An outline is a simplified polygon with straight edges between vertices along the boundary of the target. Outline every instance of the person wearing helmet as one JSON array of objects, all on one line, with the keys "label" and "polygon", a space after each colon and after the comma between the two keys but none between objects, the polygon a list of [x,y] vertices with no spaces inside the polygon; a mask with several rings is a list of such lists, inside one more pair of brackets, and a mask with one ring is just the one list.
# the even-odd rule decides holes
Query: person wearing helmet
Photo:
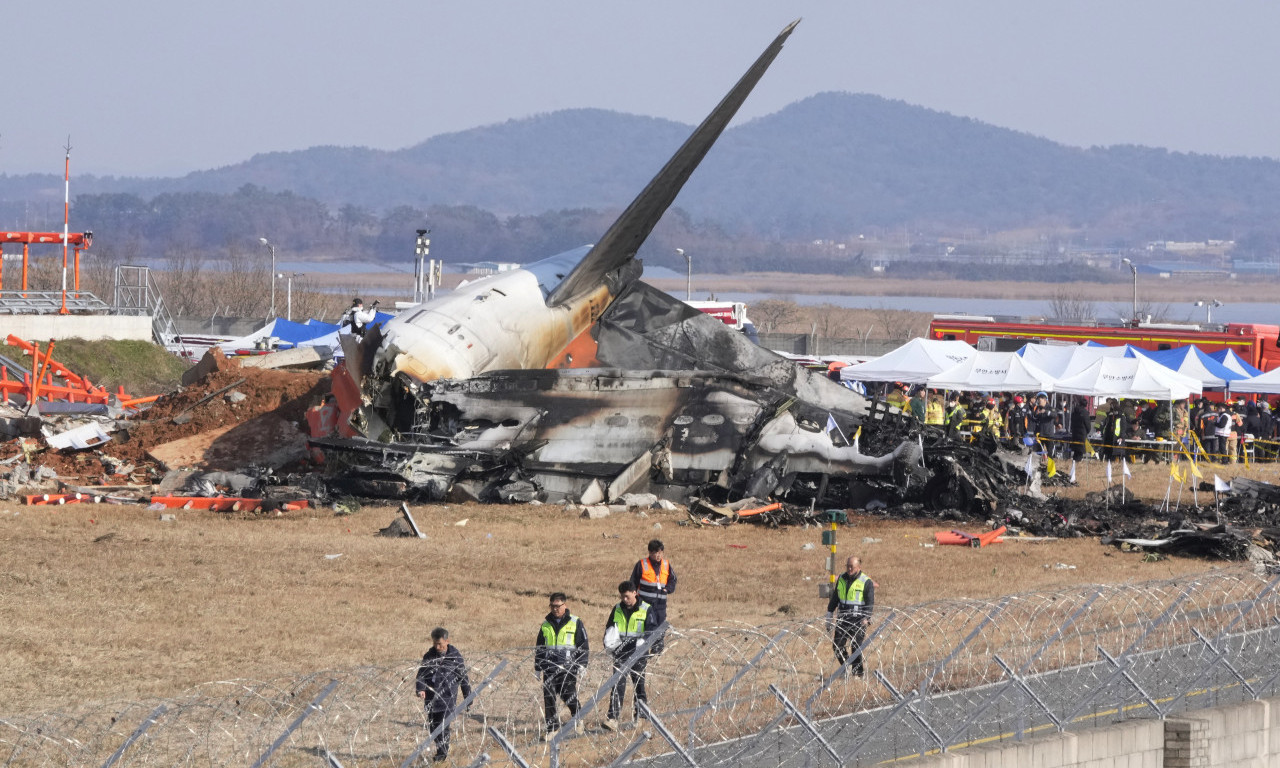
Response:
[{"label": "person wearing helmet", "polygon": [[906,386],[900,382],[895,382],[886,397],[887,403],[901,411],[906,411],[908,407],[908,399],[906,393]]},{"label": "person wearing helmet", "polygon": [[1035,433],[1036,438],[1047,441],[1052,439],[1055,433],[1054,424],[1054,413],[1050,407],[1047,392],[1038,392],[1030,409],[1029,418],[1031,430]]},{"label": "person wearing helmet", "polygon": [[1029,426],[1028,413],[1022,396],[1016,395],[1013,399],[1013,404],[1007,416],[1006,431],[1012,439],[1019,441],[1030,431]]}]

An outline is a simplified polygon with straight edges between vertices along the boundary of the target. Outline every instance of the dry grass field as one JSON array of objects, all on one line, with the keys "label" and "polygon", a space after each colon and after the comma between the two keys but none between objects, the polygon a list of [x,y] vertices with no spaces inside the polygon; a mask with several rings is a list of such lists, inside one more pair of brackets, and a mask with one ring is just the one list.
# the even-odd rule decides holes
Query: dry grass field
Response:
[{"label": "dry grass field", "polygon": [[[682,525],[684,513],[623,514],[592,522],[556,506],[419,505],[412,510],[429,539],[389,539],[373,535],[397,515],[393,507],[367,507],[352,516],[338,517],[328,510],[307,510],[261,519],[179,510],[177,522],[160,522],[158,513],[139,506],[84,505],[36,507],[0,503],[0,713],[33,712],[82,702],[176,695],[202,682],[236,678],[275,679],[324,669],[411,662],[425,650],[432,626],[446,625],[463,651],[493,651],[532,644],[550,591],[563,590],[596,639],[618,582],[627,577],[649,538],[662,537],[680,580],[670,614],[678,629],[730,620],[756,624],[821,614],[826,606],[816,595],[826,568],[819,528],[701,527]],[[928,546],[944,524],[856,516],[839,533],[840,554],[861,554],[882,605],[902,606],[951,597],[984,597],[1092,583],[1116,583],[1164,579],[1226,566],[1209,560],[1167,559],[1155,562],[1100,546],[1094,539],[1004,543],[980,550]],[[1146,498],[1163,498],[1168,475],[1165,465],[1136,466],[1132,487]],[[1061,491],[1072,496],[1103,487],[1100,465],[1086,463],[1078,474],[1081,486]],[[1280,466],[1267,465],[1247,471],[1218,467],[1224,478],[1239,474],[1280,481]]]}]

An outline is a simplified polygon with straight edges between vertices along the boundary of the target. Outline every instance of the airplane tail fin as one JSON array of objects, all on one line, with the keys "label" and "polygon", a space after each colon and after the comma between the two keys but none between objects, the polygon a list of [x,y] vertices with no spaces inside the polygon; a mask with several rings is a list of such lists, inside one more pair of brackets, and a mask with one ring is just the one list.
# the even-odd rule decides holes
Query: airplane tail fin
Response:
[{"label": "airplane tail fin", "polygon": [[801,20],[797,19],[786,27],[765,50],[730,91],[613,224],[602,238],[573,270],[548,296],[547,305],[563,304],[598,285],[605,275],[621,266],[635,255],[641,245],[781,50],[783,44]]}]

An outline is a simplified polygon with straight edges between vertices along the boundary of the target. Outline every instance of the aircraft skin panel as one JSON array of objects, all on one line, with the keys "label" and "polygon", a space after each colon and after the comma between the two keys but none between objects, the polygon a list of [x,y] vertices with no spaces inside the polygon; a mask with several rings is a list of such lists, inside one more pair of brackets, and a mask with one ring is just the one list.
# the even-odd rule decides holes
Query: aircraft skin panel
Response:
[{"label": "aircraft skin panel", "polygon": [[486,370],[541,368],[549,364],[567,345],[601,315],[613,297],[604,285],[564,306],[547,307],[535,275],[525,270],[514,270],[463,286],[449,295],[407,310],[383,326],[383,340],[378,354],[384,365],[390,361],[388,374],[401,373],[420,382],[441,378],[468,378]]}]

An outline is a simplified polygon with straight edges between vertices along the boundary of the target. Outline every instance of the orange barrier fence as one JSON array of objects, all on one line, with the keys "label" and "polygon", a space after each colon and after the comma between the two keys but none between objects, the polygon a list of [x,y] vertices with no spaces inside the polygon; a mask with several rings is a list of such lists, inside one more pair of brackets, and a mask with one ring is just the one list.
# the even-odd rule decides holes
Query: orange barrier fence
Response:
[{"label": "orange barrier fence", "polygon": [[10,334],[6,340],[7,344],[17,347],[32,357],[31,371],[22,373],[21,377],[11,376],[7,366],[0,365],[0,398],[8,398],[19,395],[29,403],[41,400],[75,403],[110,404],[112,397],[117,398],[121,407],[133,407],[153,401],[159,397],[135,398],[128,396],[122,387],[115,393],[80,376],[52,358],[55,341],[51,341],[43,353],[38,343],[28,342]]}]

